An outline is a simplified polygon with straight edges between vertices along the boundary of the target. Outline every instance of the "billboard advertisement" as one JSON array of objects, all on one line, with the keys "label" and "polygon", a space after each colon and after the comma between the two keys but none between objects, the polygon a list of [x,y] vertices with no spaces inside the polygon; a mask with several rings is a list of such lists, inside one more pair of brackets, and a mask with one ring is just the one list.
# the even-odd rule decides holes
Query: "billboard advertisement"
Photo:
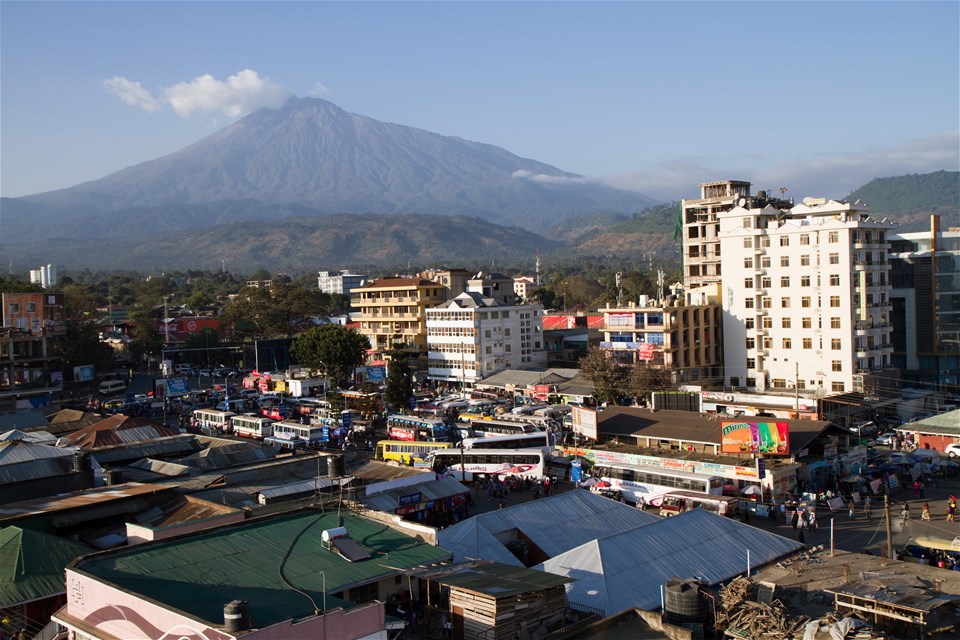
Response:
[{"label": "billboard advertisement", "polygon": [[597,440],[598,436],[597,418],[597,414],[596,410],[573,406],[572,411],[573,431],[590,439]]},{"label": "billboard advertisement", "polygon": [[722,430],[721,452],[732,454],[755,454],[788,455],[789,451],[788,422],[766,422],[722,421]]},{"label": "billboard advertisement", "polygon": [[73,378],[74,382],[90,382],[94,380],[95,376],[95,369],[93,365],[84,365],[80,366],[73,367]]}]

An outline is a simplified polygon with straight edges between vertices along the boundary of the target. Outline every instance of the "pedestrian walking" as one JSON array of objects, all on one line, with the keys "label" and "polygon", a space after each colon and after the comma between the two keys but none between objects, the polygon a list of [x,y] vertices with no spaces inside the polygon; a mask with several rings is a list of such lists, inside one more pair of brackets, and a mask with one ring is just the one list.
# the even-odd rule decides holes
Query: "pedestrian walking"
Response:
[{"label": "pedestrian walking", "polygon": [[805,535],[803,530],[802,527],[798,533],[798,541],[803,545],[805,545]]},{"label": "pedestrian walking", "polygon": [[901,515],[902,517],[902,523],[905,524],[910,518],[910,510],[909,505],[905,500],[902,505]]},{"label": "pedestrian walking", "polygon": [[799,521],[799,515],[798,511],[794,510],[791,520],[792,528],[797,530],[797,526]]},{"label": "pedestrian walking", "polygon": [[929,521],[931,520],[930,512],[928,503],[924,502],[922,509],[922,520]]},{"label": "pedestrian walking", "polygon": [[856,506],[853,500],[852,499],[849,503],[848,507],[849,513],[849,519],[854,519],[855,517],[855,512]]},{"label": "pedestrian walking", "polygon": [[925,496],[925,491],[926,485],[924,481],[920,481],[919,484],[919,496],[922,500]]},{"label": "pedestrian walking", "polygon": [[808,519],[810,530],[813,531],[818,529],[818,524],[815,512],[812,510],[809,514]]},{"label": "pedestrian walking", "polygon": [[864,504],[864,512],[867,519],[870,520],[872,519],[871,503],[870,496],[866,496]]},{"label": "pedestrian walking", "polygon": [[946,520],[950,522],[955,522],[956,504],[954,501],[949,501],[947,509],[947,515]]}]

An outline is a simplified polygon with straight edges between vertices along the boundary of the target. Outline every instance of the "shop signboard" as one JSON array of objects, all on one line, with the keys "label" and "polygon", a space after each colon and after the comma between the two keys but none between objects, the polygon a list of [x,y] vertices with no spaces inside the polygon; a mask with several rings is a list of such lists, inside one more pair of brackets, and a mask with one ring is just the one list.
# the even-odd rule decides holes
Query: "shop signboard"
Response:
[{"label": "shop signboard", "polygon": [[598,439],[597,413],[594,409],[589,409],[574,406],[572,409],[572,416],[573,422],[572,427],[574,432],[594,440]]},{"label": "shop signboard", "polygon": [[571,464],[571,479],[573,483],[578,484],[581,482],[582,474],[582,463],[578,460],[574,460]]},{"label": "shop signboard", "polygon": [[789,454],[789,426],[787,422],[758,422],[736,421],[722,421],[721,426],[722,439],[721,444],[721,452],[731,454],[754,454],[785,455]]},{"label": "shop signboard", "polygon": [[416,505],[422,501],[422,492],[417,492],[413,493],[399,496],[399,506]]}]

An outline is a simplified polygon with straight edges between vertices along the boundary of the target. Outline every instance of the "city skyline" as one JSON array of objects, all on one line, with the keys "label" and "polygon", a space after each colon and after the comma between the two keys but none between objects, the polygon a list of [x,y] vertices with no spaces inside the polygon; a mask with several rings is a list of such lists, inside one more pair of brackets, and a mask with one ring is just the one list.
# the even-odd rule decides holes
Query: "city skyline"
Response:
[{"label": "city skyline", "polygon": [[751,181],[757,189],[787,187],[787,197],[840,197],[875,177],[960,169],[960,46],[955,33],[960,4],[947,2],[707,3],[337,3],[32,3],[2,2],[2,99],[0,195],[15,197],[68,187],[177,151],[217,131],[259,107],[277,107],[289,96],[319,96],[353,113],[503,147],[513,153],[662,200],[697,196],[698,182],[728,178]]}]

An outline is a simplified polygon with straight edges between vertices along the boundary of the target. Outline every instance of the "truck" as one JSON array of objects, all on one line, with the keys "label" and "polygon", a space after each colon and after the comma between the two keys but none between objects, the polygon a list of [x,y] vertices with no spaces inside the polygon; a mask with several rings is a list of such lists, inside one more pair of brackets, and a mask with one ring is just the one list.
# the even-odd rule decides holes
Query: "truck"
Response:
[{"label": "truck", "polygon": [[314,392],[318,391],[322,393],[325,388],[325,379],[291,379],[287,380],[288,394],[294,397],[308,397],[314,395]]}]

